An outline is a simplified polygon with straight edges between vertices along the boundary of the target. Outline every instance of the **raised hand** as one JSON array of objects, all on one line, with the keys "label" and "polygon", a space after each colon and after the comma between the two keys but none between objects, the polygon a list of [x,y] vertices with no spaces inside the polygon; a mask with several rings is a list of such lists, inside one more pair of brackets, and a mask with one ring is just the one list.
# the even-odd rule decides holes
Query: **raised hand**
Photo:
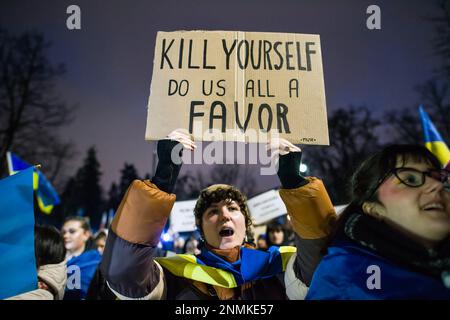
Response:
[{"label": "raised hand", "polygon": [[274,138],[269,140],[269,141],[266,145],[266,150],[271,150],[272,155],[285,155],[291,152],[301,152],[301,149],[293,144],[287,140],[282,138]]},{"label": "raised hand", "polygon": [[168,134],[166,138],[164,139],[167,139],[177,141],[183,144],[184,148],[188,149],[189,150],[195,150],[197,147],[191,135],[184,129],[175,129],[175,130]]}]

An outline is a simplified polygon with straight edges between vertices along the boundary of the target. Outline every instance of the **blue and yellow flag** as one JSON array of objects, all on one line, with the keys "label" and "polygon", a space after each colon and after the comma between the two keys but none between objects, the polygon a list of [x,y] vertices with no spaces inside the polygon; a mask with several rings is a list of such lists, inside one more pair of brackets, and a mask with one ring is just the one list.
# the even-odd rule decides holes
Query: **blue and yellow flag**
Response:
[{"label": "blue and yellow flag", "polygon": [[423,109],[420,105],[419,109],[422,125],[424,135],[425,145],[438,159],[441,163],[443,167],[450,167],[450,152],[445,142],[441,136],[426,112]]},{"label": "blue and yellow flag", "polygon": [[259,250],[242,247],[240,250],[240,259],[234,263],[230,263],[203,247],[200,254],[196,256],[188,254],[179,254],[169,257],[155,259],[158,263],[174,275],[201,282],[226,288],[234,288],[255,280],[270,278],[280,273],[285,271],[289,260],[296,251],[295,247],[286,246],[278,247],[272,246],[266,251]]},{"label": "blue and yellow flag", "polygon": [[33,169],[29,168],[22,171],[15,175],[0,180],[0,299],[11,297],[19,294],[37,289],[37,274],[35,257],[34,232],[33,185]]},{"label": "blue and yellow flag", "polygon": [[54,206],[60,203],[60,199],[56,191],[51,184],[40,171],[33,166],[24,161],[16,155],[8,151],[7,156],[7,160],[8,164],[9,174],[12,175],[25,169],[32,167],[34,168],[33,175],[33,188],[36,192],[37,202],[41,211],[48,214],[52,212]]}]

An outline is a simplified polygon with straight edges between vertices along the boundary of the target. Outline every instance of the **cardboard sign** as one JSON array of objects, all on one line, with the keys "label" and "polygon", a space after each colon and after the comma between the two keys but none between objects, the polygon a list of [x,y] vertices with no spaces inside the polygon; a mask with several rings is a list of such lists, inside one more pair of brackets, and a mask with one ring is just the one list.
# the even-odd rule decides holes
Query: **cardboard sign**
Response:
[{"label": "cardboard sign", "polygon": [[151,90],[149,101],[146,134],[146,140],[159,140],[175,129],[181,128],[192,134],[195,141],[214,141],[218,140],[252,142],[265,142],[275,134],[294,143],[329,145],[320,39],[319,35],[222,31],[178,31],[176,32],[158,32],[156,42]]},{"label": "cardboard sign", "polygon": [[280,196],[278,190],[271,190],[266,192],[252,198],[248,200],[247,204],[254,223],[257,225],[261,224],[278,217],[287,214],[287,210],[285,205]]},{"label": "cardboard sign", "polygon": [[188,232],[195,231],[196,229],[194,212],[195,204],[197,200],[189,200],[187,201],[176,201],[172,209],[170,220],[170,228],[174,233],[179,232]]}]

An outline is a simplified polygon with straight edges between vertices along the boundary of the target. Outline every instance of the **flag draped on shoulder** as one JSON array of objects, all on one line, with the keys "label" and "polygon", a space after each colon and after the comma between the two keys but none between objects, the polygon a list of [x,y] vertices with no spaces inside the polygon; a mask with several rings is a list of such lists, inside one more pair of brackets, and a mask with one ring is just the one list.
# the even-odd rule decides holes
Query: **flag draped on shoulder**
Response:
[{"label": "flag draped on shoulder", "polygon": [[450,168],[450,152],[446,144],[428,115],[424,110],[422,106],[420,106],[419,109],[422,125],[424,135],[425,145],[438,159],[441,163],[443,167]]},{"label": "flag draped on shoulder", "polygon": [[60,204],[60,199],[56,191],[50,182],[46,178],[41,171],[24,161],[16,155],[8,151],[7,156],[7,160],[8,164],[9,174],[12,175],[16,174],[16,173],[28,168],[33,167],[33,190],[35,190],[37,198],[37,202],[41,211],[47,214],[51,213],[55,205]]},{"label": "flag draped on shoulder", "polygon": [[19,173],[0,180],[0,299],[11,297],[19,294],[37,289],[37,275],[35,255],[34,234],[33,185],[33,169],[29,168],[21,171]]},{"label": "flag draped on shoulder", "polygon": [[272,277],[280,273],[285,271],[289,260],[292,255],[296,253],[296,248],[288,246],[277,247],[273,246],[266,251],[263,251],[242,247],[240,253],[240,259],[233,263],[228,262],[203,247],[200,254],[196,256],[188,254],[178,254],[174,256],[155,259],[158,263],[174,275],[201,282],[226,288],[234,288],[249,282]]}]

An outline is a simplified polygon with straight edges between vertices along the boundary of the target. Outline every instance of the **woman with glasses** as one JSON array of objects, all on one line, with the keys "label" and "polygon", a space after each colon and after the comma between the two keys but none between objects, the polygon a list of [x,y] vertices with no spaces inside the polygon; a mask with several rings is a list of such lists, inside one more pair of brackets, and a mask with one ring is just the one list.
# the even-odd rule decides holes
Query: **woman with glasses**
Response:
[{"label": "woman with glasses", "polygon": [[338,219],[332,234],[328,252],[316,270],[306,299],[450,299],[450,200],[448,171],[442,169],[436,157],[424,147],[413,145],[393,145],[384,149],[365,160],[354,174],[351,180],[352,201]]}]

